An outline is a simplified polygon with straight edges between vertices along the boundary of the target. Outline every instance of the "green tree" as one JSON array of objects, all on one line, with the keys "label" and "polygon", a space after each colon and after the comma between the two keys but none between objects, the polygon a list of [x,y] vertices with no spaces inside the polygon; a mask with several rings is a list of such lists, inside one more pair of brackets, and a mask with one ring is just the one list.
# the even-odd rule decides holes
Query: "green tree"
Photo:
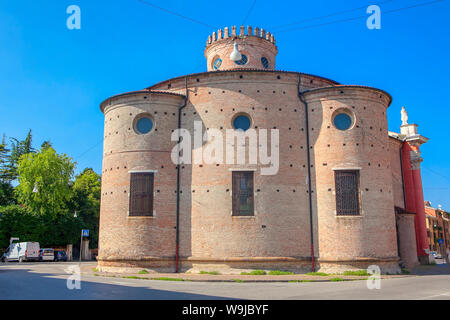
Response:
[{"label": "green tree", "polygon": [[[3,155],[5,162],[0,169],[2,180],[11,182],[17,179],[18,175],[18,169],[19,161],[22,156],[26,154],[35,152],[32,146],[32,132],[30,129],[25,139],[21,141],[15,138],[10,138],[11,144],[11,148]],[[8,151],[11,152],[7,155]],[[4,145],[4,139],[2,143]]]},{"label": "green tree", "polygon": [[57,154],[51,146],[47,148],[42,149],[37,153],[31,153],[25,154],[20,158],[17,171],[19,175],[19,184],[15,189],[19,202],[31,208],[33,211],[42,215],[63,213],[65,208],[67,208],[67,203],[71,197],[69,183],[74,171],[75,164],[70,157],[64,154]]},{"label": "green tree", "polygon": [[5,135],[4,135],[1,142],[0,147],[0,206],[4,206],[6,205],[13,204],[15,199],[14,198],[14,189],[9,180],[9,177],[7,173],[8,169],[9,155],[9,149],[7,148],[6,139]]},{"label": "green tree", "polygon": [[75,244],[79,241],[79,233],[82,227],[82,222],[69,214],[54,216],[48,214],[44,215],[38,215],[34,213],[28,207],[17,205],[9,205],[11,206],[0,207],[0,248],[6,248],[9,244],[10,237],[19,237],[20,241],[34,241],[39,242],[41,247],[58,245]]},{"label": "green tree", "polygon": [[101,176],[97,174],[92,168],[86,168],[78,175],[76,177],[72,187],[72,197],[70,206],[72,211],[77,212],[77,216],[83,221],[83,227],[90,230],[90,247],[95,249],[98,245],[99,219],[101,187]]}]

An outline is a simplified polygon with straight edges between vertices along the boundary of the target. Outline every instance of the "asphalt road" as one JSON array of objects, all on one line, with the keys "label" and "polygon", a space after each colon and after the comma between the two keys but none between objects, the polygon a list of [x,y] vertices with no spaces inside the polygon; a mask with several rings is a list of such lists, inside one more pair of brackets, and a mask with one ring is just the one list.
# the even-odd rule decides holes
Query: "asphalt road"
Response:
[{"label": "asphalt road", "polygon": [[230,283],[204,282],[180,282],[116,278],[81,275],[81,288],[71,290],[67,289],[67,279],[72,275],[65,271],[72,263],[0,263],[0,299],[61,299],[66,300],[89,299],[155,299],[185,299],[189,300],[216,299],[323,299],[399,299],[450,300],[450,273],[445,269],[438,266],[429,269],[427,275],[412,277],[381,280],[381,288],[371,290],[367,288],[366,281],[357,281],[314,283]]}]

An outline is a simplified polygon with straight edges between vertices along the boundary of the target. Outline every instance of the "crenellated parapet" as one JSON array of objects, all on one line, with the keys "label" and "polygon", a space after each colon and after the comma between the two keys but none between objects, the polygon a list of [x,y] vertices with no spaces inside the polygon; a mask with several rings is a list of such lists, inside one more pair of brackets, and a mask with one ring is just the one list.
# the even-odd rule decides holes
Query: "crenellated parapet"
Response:
[{"label": "crenellated parapet", "polygon": [[275,44],[275,39],[274,35],[262,28],[257,27],[253,28],[252,26],[240,26],[238,31],[236,26],[232,26],[231,29],[227,27],[218,30],[217,32],[215,31],[210,35],[208,37],[206,45],[208,46],[217,41],[232,38],[236,38],[255,37],[267,40],[273,44]]}]

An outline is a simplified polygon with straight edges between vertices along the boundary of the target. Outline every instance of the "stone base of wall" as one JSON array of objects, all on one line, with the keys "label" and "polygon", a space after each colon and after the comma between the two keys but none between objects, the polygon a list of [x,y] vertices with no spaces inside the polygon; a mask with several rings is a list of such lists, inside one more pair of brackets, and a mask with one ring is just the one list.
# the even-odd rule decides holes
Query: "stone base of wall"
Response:
[{"label": "stone base of wall", "polygon": [[132,259],[100,259],[99,257],[98,261],[97,270],[101,272],[126,273],[136,273],[145,268],[148,272],[161,273],[171,273],[175,272],[175,264],[173,259],[155,258],[143,258],[138,260]]},{"label": "stone base of wall", "polygon": [[382,274],[400,274],[401,270],[398,259],[396,258],[392,260],[378,259],[359,259],[344,261],[340,261],[322,260],[317,262],[316,271],[328,273],[342,273],[346,271],[367,270],[370,266],[374,265],[379,267]]},{"label": "stone base of wall", "polygon": [[[272,270],[289,271],[299,274],[311,272],[311,258],[270,257],[258,258],[232,258],[220,260],[214,259],[201,259],[188,257],[179,260],[179,272],[194,273],[198,273],[201,271],[211,272],[215,271],[224,274],[239,274],[242,272],[250,272],[254,270],[263,270],[268,271]],[[175,273],[175,263],[174,259],[160,258],[143,258],[138,260],[130,259],[98,259],[98,264],[97,269],[102,272],[127,273],[136,273],[144,268],[151,273]],[[353,260],[318,260],[315,264],[315,271],[330,273],[342,273],[345,271],[366,269],[371,265],[376,265],[380,267],[382,273],[397,274],[402,273],[398,262],[398,258],[388,259],[369,259],[360,258]]]}]

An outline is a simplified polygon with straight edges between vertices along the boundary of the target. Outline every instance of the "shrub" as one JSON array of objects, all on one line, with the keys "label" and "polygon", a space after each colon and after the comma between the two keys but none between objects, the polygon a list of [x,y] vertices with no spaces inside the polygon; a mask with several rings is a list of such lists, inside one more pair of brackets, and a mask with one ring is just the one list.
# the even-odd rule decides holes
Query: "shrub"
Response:
[{"label": "shrub", "polygon": [[146,270],[144,269],[140,271],[139,270],[138,274],[146,274],[150,273]]},{"label": "shrub", "polygon": [[294,273],[293,272],[285,271],[271,270],[273,271],[269,271],[268,275],[294,275]]},{"label": "shrub", "polygon": [[348,276],[369,276],[370,274],[365,270],[354,270],[350,271],[345,271],[343,274],[343,275]]},{"label": "shrub", "polygon": [[249,272],[241,272],[241,275],[266,275],[266,271],[262,270],[255,270],[248,273]]},{"label": "shrub", "polygon": [[184,279],[180,278],[172,278],[164,277],[161,277],[157,278],[152,278],[149,280],[155,280],[170,281],[185,281]]},{"label": "shrub", "polygon": [[328,276],[328,274],[323,272],[308,272],[310,273],[306,273],[306,275],[317,276]]},{"label": "shrub", "polygon": [[220,272],[216,271],[201,271],[198,273],[203,274],[218,275],[220,275]]},{"label": "shrub", "polygon": [[344,279],[338,277],[330,279],[330,281],[335,282],[344,281]]}]

